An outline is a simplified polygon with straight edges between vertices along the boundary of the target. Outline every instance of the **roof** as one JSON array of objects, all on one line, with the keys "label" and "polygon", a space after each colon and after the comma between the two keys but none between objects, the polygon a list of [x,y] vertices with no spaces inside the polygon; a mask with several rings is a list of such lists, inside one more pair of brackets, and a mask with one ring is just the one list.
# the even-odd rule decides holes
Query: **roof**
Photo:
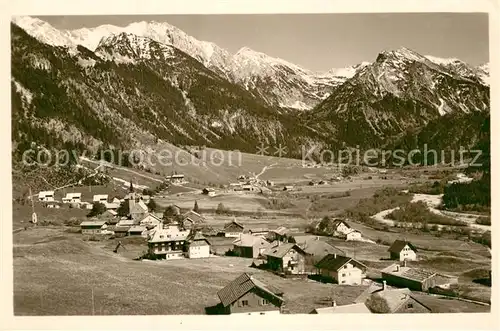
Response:
[{"label": "roof", "polygon": [[366,271],[367,267],[365,265],[358,261],[349,257],[332,254],[328,254],[321,260],[316,264],[317,268],[336,271],[346,264],[351,263],[361,269]]},{"label": "roof", "polygon": [[333,225],[332,223],[334,229],[335,229],[342,224],[344,224],[346,227],[351,228],[345,221],[340,219],[336,219],[335,221],[334,219]]},{"label": "roof", "polygon": [[304,255],[306,254],[297,244],[291,243],[287,243],[283,244],[278,245],[280,246],[273,247],[267,250],[262,254],[264,255],[278,258],[282,258],[292,249],[293,249],[300,253]]},{"label": "roof", "polygon": [[130,228],[131,227],[123,226],[115,226],[111,229],[115,232],[128,232]]},{"label": "roof", "polygon": [[407,302],[411,295],[411,291],[407,288],[401,289],[387,289],[373,293],[367,301],[366,305],[370,308],[371,311],[378,313],[392,313],[398,310],[403,304]]},{"label": "roof", "polygon": [[288,231],[289,230],[285,227],[278,227],[277,229],[273,230],[270,231],[280,235],[285,235]]},{"label": "roof", "polygon": [[357,303],[365,303],[368,298],[374,293],[378,291],[381,291],[383,288],[381,284],[374,282],[372,282],[356,299],[354,302]]},{"label": "roof", "polygon": [[76,193],[67,193],[65,198],[81,198],[82,194],[83,193],[78,193],[74,192]]},{"label": "roof", "polygon": [[192,232],[187,236],[186,241],[187,241],[191,244],[190,245],[196,244],[194,243],[204,241],[208,244],[210,244],[210,243],[202,233],[198,231],[194,232]]},{"label": "roof", "polygon": [[283,300],[281,291],[277,289],[267,285],[262,282],[258,280],[253,276],[244,272],[243,274],[238,277],[232,281],[226,286],[220,290],[219,290],[217,294],[223,306],[226,307],[234,302],[240,298],[252,289],[257,288],[263,291],[272,296],[278,300],[282,302]]},{"label": "roof", "polygon": [[324,257],[326,255],[330,254],[345,255],[344,251],[336,247],[331,245],[324,241],[314,238],[310,238],[312,239],[308,239],[303,243],[298,245],[307,253],[316,256]]},{"label": "roof", "polygon": [[104,199],[106,200],[108,199],[108,195],[106,194],[107,195],[103,194],[99,194],[101,195],[94,195],[93,198],[94,203],[95,201],[99,201]]},{"label": "roof", "polygon": [[451,298],[447,296],[443,296],[431,295],[419,292],[411,292],[411,298],[415,300],[429,309],[433,313],[456,313],[479,312],[490,312],[491,307],[488,305],[482,305],[477,303],[466,301],[460,300],[456,298]]},{"label": "roof", "polygon": [[130,209],[130,213],[143,213],[148,211],[148,209],[146,205],[145,205],[143,201],[139,201],[139,202],[134,204],[132,208]]},{"label": "roof", "polygon": [[254,236],[250,234],[242,234],[239,239],[236,239],[233,243],[234,245],[244,247],[256,247],[254,246],[263,247],[270,247],[270,243],[261,237],[257,236]]},{"label": "roof", "polygon": [[96,220],[92,221],[84,221],[79,225],[82,226],[102,226],[107,223],[106,222],[105,220]]},{"label": "roof", "polygon": [[150,213],[149,214],[142,218],[140,222],[141,223],[145,221],[145,220],[149,218],[153,218],[158,221],[160,222],[164,221],[159,217],[154,214]]},{"label": "roof", "polygon": [[121,226],[130,226],[135,225],[135,221],[131,219],[120,219],[118,223],[120,227]]},{"label": "roof", "polygon": [[173,175],[169,178],[184,178],[184,175],[182,174],[176,174],[174,175]]},{"label": "roof", "polygon": [[141,232],[141,233],[147,230],[146,227],[142,226],[134,225],[135,226],[130,227],[128,231],[129,232]]},{"label": "roof", "polygon": [[[422,282],[436,274],[436,273],[431,271],[420,269],[408,267],[400,266],[396,263],[381,270],[381,272],[397,276],[401,278],[409,279],[417,281]],[[398,266],[400,271],[397,271]]]},{"label": "roof", "polygon": [[353,304],[346,305],[318,308],[314,309],[312,313],[315,314],[322,314],[343,313],[371,313],[371,312],[364,303],[355,303]]},{"label": "roof", "polygon": [[120,207],[120,203],[114,203],[116,202],[109,203],[108,202],[104,203],[104,204],[107,209],[116,209]]},{"label": "roof", "polygon": [[224,230],[228,229],[234,226],[238,227],[239,228],[244,229],[244,226],[233,220],[232,222],[228,223],[224,226]]},{"label": "roof", "polygon": [[417,252],[417,250],[415,246],[409,242],[408,241],[400,240],[395,240],[388,250],[389,252],[396,253],[400,253],[405,246],[408,245],[413,251]]},{"label": "roof", "polygon": [[252,233],[265,232],[269,232],[269,229],[265,228],[253,228],[248,230],[250,231],[248,232]]},{"label": "roof", "polygon": [[49,195],[54,195],[54,191],[40,191],[38,195],[40,196],[38,197],[43,197]]},{"label": "roof", "polygon": [[203,216],[196,212],[192,210],[191,210],[183,214],[183,221],[189,219],[194,223],[198,224],[199,223],[203,223],[205,220]]},{"label": "roof", "polygon": [[167,242],[178,241],[182,241],[186,240],[190,232],[186,231],[180,231],[169,228],[167,229],[159,229],[155,230],[150,240],[149,239],[149,243]]}]

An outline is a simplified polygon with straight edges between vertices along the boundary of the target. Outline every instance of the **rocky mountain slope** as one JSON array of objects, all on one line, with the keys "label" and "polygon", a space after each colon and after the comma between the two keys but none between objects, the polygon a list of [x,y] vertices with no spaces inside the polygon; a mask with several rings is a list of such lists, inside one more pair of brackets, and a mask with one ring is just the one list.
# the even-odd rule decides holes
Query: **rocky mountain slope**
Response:
[{"label": "rocky mountain slope", "polygon": [[[422,55],[405,48],[381,52],[374,61],[343,69],[333,69],[325,73],[314,73],[288,62],[245,48],[233,55],[212,43],[199,41],[170,25],[156,22],[138,22],[123,28],[106,25],[91,29],[59,30],[40,20],[27,17],[16,17],[12,26],[12,120],[14,149],[21,152],[31,142],[51,147],[94,151],[107,146],[124,149],[155,145],[162,141],[178,145],[204,145],[217,148],[255,152],[260,143],[287,146],[291,156],[300,156],[300,146],[315,144],[337,148],[344,145],[363,148],[391,146],[411,146],[431,141],[440,146],[473,145],[477,137],[474,133],[481,121],[489,116],[489,65],[474,67],[456,59],[443,59]],[[455,128],[468,127],[471,132],[454,136],[455,140],[446,139],[442,132],[456,132]],[[419,137],[415,143],[410,137]]]},{"label": "rocky mountain slope", "polygon": [[285,109],[307,110],[312,108],[328,96],[332,87],[344,82],[348,78],[352,77],[356,71],[366,64],[361,64],[347,68],[333,69],[326,72],[318,73],[310,71],[288,62],[244,47],[235,54],[231,54],[214,43],[198,40],[179,29],[165,22],[136,22],[124,27],[119,27],[111,25],[104,25],[93,28],[83,28],[75,30],[60,30],[56,29],[46,22],[30,17],[13,17],[13,22],[25,30],[29,34],[45,43],[56,46],[65,46],[75,50],[77,45],[81,45],[93,51],[97,48],[101,40],[115,34],[126,33],[148,38],[160,43],[173,46],[192,57],[220,76],[247,89],[266,101],[268,105]]},{"label": "rocky mountain slope", "polygon": [[381,52],[373,63],[365,66],[350,79],[333,89],[331,95],[308,115],[309,126],[338,142],[344,142],[351,146],[381,146],[389,137],[393,137],[409,130],[413,130],[426,126],[429,122],[447,114],[489,113],[489,87],[479,73],[479,69],[473,69],[462,62],[453,62],[446,64],[438,64],[419,54],[406,48],[396,50]]},{"label": "rocky mountain slope", "polygon": [[226,149],[238,149],[254,152],[259,143],[298,145],[303,142],[314,141],[316,135],[286,115],[282,115],[242,88],[222,78],[185,53],[173,46],[159,43],[149,38],[123,33],[104,38],[93,52],[81,46],[71,50],[42,43],[30,36],[17,26],[12,24],[12,120],[14,150],[21,151],[29,147],[29,141],[51,147],[95,151],[100,147],[107,146],[129,150],[141,146],[153,145],[160,140],[179,145],[204,145]]}]

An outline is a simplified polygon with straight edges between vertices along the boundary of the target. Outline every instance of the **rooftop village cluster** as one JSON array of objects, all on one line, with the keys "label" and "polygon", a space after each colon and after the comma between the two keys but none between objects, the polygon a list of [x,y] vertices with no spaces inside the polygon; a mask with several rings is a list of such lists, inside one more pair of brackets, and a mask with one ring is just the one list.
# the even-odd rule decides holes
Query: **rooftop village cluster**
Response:
[{"label": "rooftop village cluster", "polygon": [[[381,271],[383,284],[371,283],[366,281],[368,267],[338,248],[317,237],[312,237],[301,242],[289,242],[291,230],[281,226],[275,229],[247,228],[235,220],[228,223],[219,231],[208,226],[203,216],[192,210],[182,213],[179,207],[174,205],[175,214],[170,221],[165,221],[162,216],[148,211],[140,197],[132,193],[127,196],[130,206],[130,217],[119,218],[111,213],[101,215],[98,220],[81,222],[82,235],[114,234],[116,236],[140,236],[147,239],[148,253],[144,258],[169,260],[180,259],[211,258],[217,253],[213,249],[209,238],[213,236],[222,236],[235,239],[232,243],[231,255],[243,258],[252,258],[256,267],[284,277],[312,278],[319,281],[351,286],[359,286],[371,284],[352,304],[338,305],[334,299],[329,307],[319,307],[310,312],[314,314],[333,313],[362,313],[431,312],[429,308],[415,295],[415,291],[425,292],[434,287],[447,288],[459,281],[456,277],[411,267],[407,265],[407,261],[417,261],[417,249],[411,242],[396,240],[388,250],[388,257],[396,262]],[[261,280],[255,275],[244,273],[216,293],[221,302],[214,308],[217,314],[260,314],[287,313],[286,294]],[[335,225],[338,232],[350,233],[351,227],[344,220],[336,220]]]},{"label": "rooftop village cluster", "polygon": [[[210,258],[219,253],[212,246],[210,237],[221,236],[234,239],[232,248],[224,254],[253,260],[252,266],[285,277],[311,278],[323,282],[352,286],[371,285],[351,304],[338,305],[342,298],[332,299],[331,306],[312,309],[311,314],[336,313],[362,313],[431,312],[430,308],[418,298],[414,291],[425,292],[435,288],[445,289],[458,282],[457,277],[442,274],[408,266],[407,261],[417,261],[417,249],[410,241],[396,240],[388,250],[388,258],[397,262],[379,271],[382,276],[383,284],[367,282],[367,266],[338,248],[317,237],[310,237],[298,243],[292,236],[293,230],[282,226],[275,229],[248,228],[235,220],[228,223],[221,229],[215,229],[208,225],[203,215],[193,210],[182,213],[180,207],[171,204],[172,215],[168,217],[148,210],[149,196],[131,192],[122,199],[115,198],[110,202],[106,194],[94,195],[92,201],[104,204],[107,210],[97,217],[84,221],[80,224],[82,236],[102,236],[111,235],[117,237],[133,236],[145,238],[148,247],[145,259],[186,259]],[[217,314],[259,314],[288,313],[286,293],[258,279],[257,275],[243,273],[216,293],[221,302],[214,309]],[[346,221],[338,219],[333,222],[335,236],[348,240],[361,240],[361,233],[350,227]],[[92,209],[92,204],[83,202],[81,193],[69,193],[62,199],[63,203],[76,204],[80,207]],[[54,191],[39,192],[39,201],[49,203],[54,201]],[[120,218],[116,210],[124,202],[128,204],[129,215]],[[214,190],[206,188],[202,193],[213,196]],[[120,241],[114,252],[120,248]],[[243,186],[253,184],[245,182]]]}]

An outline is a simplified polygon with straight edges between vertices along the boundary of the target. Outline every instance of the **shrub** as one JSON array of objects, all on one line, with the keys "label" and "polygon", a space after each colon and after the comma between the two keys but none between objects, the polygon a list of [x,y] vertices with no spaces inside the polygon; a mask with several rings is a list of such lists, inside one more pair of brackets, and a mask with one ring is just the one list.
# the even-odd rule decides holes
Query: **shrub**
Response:
[{"label": "shrub", "polygon": [[221,215],[226,215],[230,213],[230,210],[224,206],[223,202],[219,203],[216,210],[216,214]]},{"label": "shrub", "polygon": [[229,251],[226,251],[224,255],[226,256],[230,256],[239,257],[239,256],[238,252],[235,251],[231,249],[227,250]]},{"label": "shrub", "polygon": [[91,210],[87,216],[88,217],[94,217],[100,215],[106,211],[107,210],[105,205],[99,202],[94,202]]},{"label": "shrub", "polygon": [[477,218],[475,222],[476,224],[483,225],[491,225],[491,217],[487,216],[482,216],[478,218]]},{"label": "shrub", "polygon": [[372,198],[361,199],[355,207],[346,210],[345,215],[347,217],[358,222],[373,224],[379,224],[369,217],[381,211],[397,207],[411,201],[412,195],[400,191],[394,188],[385,188],[375,192]]},{"label": "shrub", "polygon": [[284,197],[280,198],[270,198],[270,199],[266,201],[266,206],[268,209],[277,210],[286,209],[291,208],[295,206],[290,200],[288,197]]},{"label": "shrub", "polygon": [[147,205],[147,206],[149,210],[149,211],[154,212],[157,210],[157,205],[154,199],[150,199],[150,200]]},{"label": "shrub", "polygon": [[72,218],[64,220],[64,225],[71,226],[79,226],[81,222],[82,221],[76,218],[72,217]]}]

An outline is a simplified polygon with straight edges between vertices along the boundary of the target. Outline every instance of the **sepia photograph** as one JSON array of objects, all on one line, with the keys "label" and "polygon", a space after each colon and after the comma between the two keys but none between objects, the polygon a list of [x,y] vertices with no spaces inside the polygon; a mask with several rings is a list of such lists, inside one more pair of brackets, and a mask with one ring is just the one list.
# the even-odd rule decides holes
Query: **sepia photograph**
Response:
[{"label": "sepia photograph", "polygon": [[10,23],[10,54],[13,316],[213,315],[362,314],[472,314],[492,312],[492,257],[490,145],[490,38],[488,12],[433,12],[250,14],[158,14],[152,15],[12,15]]}]

